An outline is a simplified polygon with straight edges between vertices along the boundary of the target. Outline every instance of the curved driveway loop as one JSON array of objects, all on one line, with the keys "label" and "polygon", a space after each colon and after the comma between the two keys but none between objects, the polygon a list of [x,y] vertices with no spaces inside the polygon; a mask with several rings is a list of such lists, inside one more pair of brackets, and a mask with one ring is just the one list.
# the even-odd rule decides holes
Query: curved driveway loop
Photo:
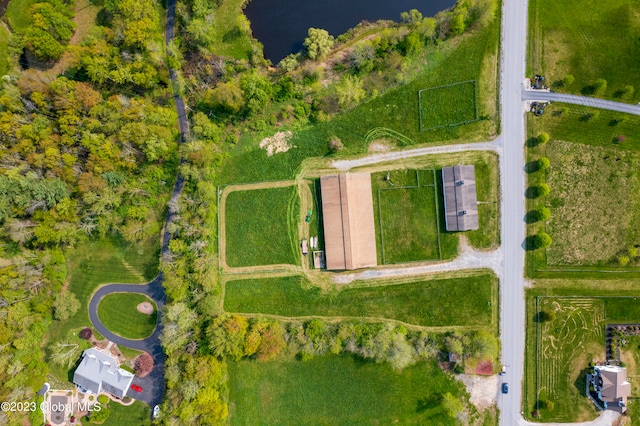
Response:
[{"label": "curved driveway loop", "polygon": [[[109,284],[99,288],[93,295],[89,304],[89,314],[91,322],[95,329],[106,338],[118,345],[147,352],[154,358],[154,367],[151,373],[145,378],[135,377],[133,383],[143,388],[143,392],[136,392],[129,388],[127,395],[146,403],[152,407],[161,403],[164,391],[164,364],[165,358],[160,339],[162,330],[161,321],[162,310],[166,302],[166,296],[163,285],[163,276],[161,272],[152,281],[144,285],[130,284]],[[142,293],[148,296],[156,303],[158,311],[156,328],[150,337],[138,340],[127,339],[116,335],[107,329],[98,318],[97,311],[98,304],[104,296],[118,292]],[[180,142],[184,142],[189,129],[184,100],[174,91],[173,97],[178,116],[178,121],[180,133]],[[174,29],[176,0],[167,0],[167,18],[165,30],[165,40],[167,44],[174,39]],[[168,254],[168,246],[172,236],[166,229],[166,224],[172,221],[177,212],[170,208],[166,218],[162,236],[161,255]],[[181,195],[185,182],[182,176],[178,175],[174,185],[170,204],[177,203]],[[176,73],[174,69],[169,69],[171,81],[175,88],[176,80]]]}]

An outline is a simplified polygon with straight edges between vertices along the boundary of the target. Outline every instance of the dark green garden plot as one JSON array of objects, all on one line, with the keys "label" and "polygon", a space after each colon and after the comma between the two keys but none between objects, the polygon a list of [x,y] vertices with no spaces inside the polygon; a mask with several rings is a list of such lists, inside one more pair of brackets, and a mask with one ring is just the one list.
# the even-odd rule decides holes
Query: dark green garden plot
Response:
[{"label": "dark green garden plot", "polygon": [[478,120],[477,106],[476,101],[476,81],[468,81],[419,90],[419,118],[421,131],[431,130],[446,127],[455,126],[472,122]]},{"label": "dark green garden plot", "polygon": [[230,192],[226,200],[225,222],[226,230],[226,252],[227,264],[232,267],[281,264],[296,264],[299,257],[296,225],[299,214],[299,200],[296,186],[281,188],[259,189]]},{"label": "dark green garden plot", "polygon": [[[449,392],[454,396],[463,400],[466,411],[474,417],[478,415],[476,410],[468,401],[463,385],[448,374],[441,371],[434,362],[422,362],[406,368],[400,373],[393,371],[389,365],[363,362],[350,355],[318,357],[306,362],[288,360],[263,363],[252,361],[229,362],[230,421],[231,425],[354,425],[377,424],[415,424],[445,426],[459,424],[458,420],[448,416],[442,404],[442,394]],[[482,413],[477,424],[495,424],[497,420],[489,409]]]},{"label": "dark green garden plot", "polygon": [[224,306],[225,311],[232,312],[269,314],[287,316],[370,317],[397,320],[412,324],[426,326],[468,326],[493,328],[496,324],[494,314],[497,280],[492,274],[483,274],[451,278],[444,277],[427,281],[422,281],[365,287],[354,287],[343,289],[337,292],[324,292],[319,288],[312,285],[303,277],[296,276],[230,281],[226,283]]},{"label": "dark green garden plot", "polygon": [[374,213],[376,221],[376,232],[379,263],[386,264],[441,259],[440,239],[437,197],[437,188],[434,184],[436,180],[434,170],[412,170],[408,169],[377,173],[372,175],[372,183],[374,202]]}]

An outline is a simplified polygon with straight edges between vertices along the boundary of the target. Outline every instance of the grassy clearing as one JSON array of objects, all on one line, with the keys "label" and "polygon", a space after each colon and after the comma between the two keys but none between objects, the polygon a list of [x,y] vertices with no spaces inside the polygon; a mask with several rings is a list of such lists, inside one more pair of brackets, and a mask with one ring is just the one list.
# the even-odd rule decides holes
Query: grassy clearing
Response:
[{"label": "grassy clearing", "polygon": [[27,29],[31,22],[31,17],[29,11],[30,7],[38,1],[36,0],[11,0],[9,3],[6,14],[9,24],[13,30],[20,32]]},{"label": "grassy clearing", "polygon": [[[88,304],[91,296],[97,287],[106,283],[143,283],[153,278],[157,273],[159,246],[159,242],[154,240],[143,245],[133,246],[126,244],[120,240],[112,239],[103,239],[95,241],[88,241],[80,243],[77,247],[66,252],[68,275],[68,290],[74,293],[79,300],[81,305],[77,313],[66,321],[53,321],[49,330],[49,342],[55,342],[65,338],[72,329],[91,325],[88,315]],[[58,379],[67,380],[67,375],[65,374]]]},{"label": "grassy clearing", "polygon": [[388,280],[384,284],[364,286],[355,285],[340,289],[334,288],[325,292],[309,283],[305,278],[297,276],[231,281],[226,283],[224,307],[228,312],[258,313],[289,316],[365,317],[396,320],[415,325],[439,327],[444,326],[494,327],[497,323],[495,312],[497,288],[497,279],[491,273],[450,278],[443,277],[438,279],[390,284]]},{"label": "grassy clearing", "polygon": [[10,65],[8,55],[7,56],[9,38],[10,36],[4,25],[0,25],[0,76],[5,75],[9,70]]},{"label": "grassy clearing", "polygon": [[[115,293],[104,297],[98,306],[98,316],[105,326],[114,333],[120,336],[131,339],[142,339],[151,335],[156,326],[157,310],[154,303],[146,296],[141,294],[125,293]],[[151,302],[154,306],[154,311],[152,315],[143,314],[136,309],[137,305],[144,302]]]},{"label": "grassy clearing", "polygon": [[296,186],[282,188],[258,189],[243,191],[234,191],[229,194],[226,200],[225,224],[226,230],[226,252],[227,264],[232,267],[278,264],[294,264],[299,260],[298,237],[294,234],[299,214],[299,202]]},{"label": "grassy clearing", "polygon": [[[500,19],[496,18],[489,26],[475,33],[464,36],[453,44],[446,43],[427,54],[421,72],[411,81],[397,87],[347,112],[338,115],[326,123],[310,124],[291,129],[294,133],[291,143],[297,148],[267,158],[265,151],[257,146],[261,139],[274,133],[273,128],[259,134],[246,132],[231,153],[219,175],[219,183],[292,179],[305,158],[327,155],[327,142],[332,135],[339,136],[345,145],[344,154],[358,154],[366,152],[368,145],[364,137],[372,128],[385,127],[404,134],[416,144],[447,141],[467,141],[488,140],[497,133],[496,87],[497,75],[496,70]],[[419,127],[418,90],[468,80],[479,81],[478,106],[479,121],[462,126],[449,127],[422,133]]]},{"label": "grassy clearing", "polygon": [[552,164],[547,175],[547,181],[553,192],[546,198],[552,214],[546,228],[554,243],[547,251],[547,264],[552,265],[589,265],[614,263],[617,255],[636,244],[640,244],[640,198],[633,195],[640,193],[640,155],[616,149],[581,145],[568,142],[552,141],[547,144],[546,153]]},{"label": "grassy clearing", "polygon": [[[638,293],[629,282],[612,282],[606,286],[616,290],[616,294],[628,295],[625,297],[610,297],[602,296],[602,281],[563,282],[553,281],[542,285],[551,285],[555,288],[539,288],[528,292],[527,305],[527,331],[525,393],[524,406],[526,415],[530,415],[535,408],[537,391],[540,399],[551,399],[555,405],[554,411],[541,409],[542,421],[549,422],[553,421],[560,422],[583,421],[595,418],[598,412],[584,395],[586,370],[590,361],[605,361],[604,328],[607,323],[632,323],[640,321],[640,309],[637,302]],[[540,323],[535,320],[537,313],[542,310],[555,313],[555,317],[552,321]],[[559,294],[577,294],[585,295],[564,297]],[[536,297],[546,293],[550,296],[539,298],[536,306]]]},{"label": "grassy clearing", "polygon": [[472,122],[478,119],[476,100],[476,85],[475,81],[468,81],[448,85],[425,89],[419,91],[419,112],[420,130],[426,131],[448,126],[454,126]]},{"label": "grassy clearing", "polygon": [[[437,195],[437,189],[435,183],[434,171],[430,170],[421,171],[413,170],[398,170],[394,171],[372,174],[372,182],[378,256],[378,264],[389,264],[416,261],[440,259],[440,246],[436,199]],[[388,173],[391,182],[385,180]]]},{"label": "grassy clearing", "polygon": [[370,424],[374,418],[376,424],[417,424],[450,425],[458,424],[456,419],[448,417],[441,404],[441,395],[447,392],[463,400],[467,409],[473,413],[472,418],[477,419],[477,412],[467,403],[468,398],[461,383],[440,370],[434,363],[420,363],[404,369],[401,373],[394,372],[387,364],[378,364],[360,361],[350,356],[326,356],[313,359],[307,362],[293,361],[273,361],[266,363],[251,361],[229,362],[230,418],[231,425],[290,425],[345,424]]},{"label": "grassy clearing", "polygon": [[[560,2],[552,0],[532,0],[530,4],[529,35],[529,66],[532,73],[544,73],[548,80],[559,90],[593,96],[591,86],[596,79],[604,78],[609,83],[603,97],[635,103],[640,100],[640,65],[637,60],[640,55],[640,3],[627,0],[611,0],[604,2],[596,0],[567,0]],[[572,85],[558,86],[557,82],[568,74],[575,76],[575,81]],[[631,96],[623,97],[621,92],[627,84],[635,87],[635,93]]]},{"label": "grassy clearing", "polygon": [[[110,414],[106,421],[99,423],[103,426],[119,426],[127,424],[134,424],[142,426],[151,424],[150,419],[151,414],[149,406],[141,402],[137,401],[129,406],[124,406],[118,403],[112,402],[108,404]],[[91,425],[96,424],[83,417],[82,422]]]},{"label": "grassy clearing", "polygon": [[248,0],[226,0],[220,2],[213,15],[213,21],[209,29],[214,33],[213,51],[222,56],[229,56],[238,59],[249,59],[252,52],[252,46],[250,36],[242,32],[240,28],[239,16],[246,19],[242,11]]}]

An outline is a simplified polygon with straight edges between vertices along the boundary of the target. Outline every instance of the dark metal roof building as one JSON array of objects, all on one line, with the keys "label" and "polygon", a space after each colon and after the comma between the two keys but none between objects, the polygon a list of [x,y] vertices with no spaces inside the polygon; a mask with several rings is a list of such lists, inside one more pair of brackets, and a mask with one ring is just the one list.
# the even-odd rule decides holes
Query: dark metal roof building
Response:
[{"label": "dark metal roof building", "polygon": [[445,218],[447,231],[460,231],[475,230],[479,228],[475,173],[473,165],[458,165],[451,167],[443,167],[442,172],[444,198]]}]

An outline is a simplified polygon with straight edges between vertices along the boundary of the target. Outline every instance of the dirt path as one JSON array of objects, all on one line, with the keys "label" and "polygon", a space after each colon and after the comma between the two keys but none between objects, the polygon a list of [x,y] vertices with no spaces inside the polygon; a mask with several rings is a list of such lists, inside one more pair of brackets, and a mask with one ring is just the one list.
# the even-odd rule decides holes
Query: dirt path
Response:
[{"label": "dirt path", "polygon": [[414,265],[403,267],[395,267],[370,269],[360,272],[335,275],[332,282],[339,284],[348,284],[358,280],[366,280],[380,278],[405,277],[421,275],[441,272],[456,271],[474,269],[491,269],[500,279],[502,278],[503,262],[504,258],[502,248],[491,251],[482,251],[476,250],[469,246],[465,238],[460,238],[459,253],[457,258],[449,262]]}]

